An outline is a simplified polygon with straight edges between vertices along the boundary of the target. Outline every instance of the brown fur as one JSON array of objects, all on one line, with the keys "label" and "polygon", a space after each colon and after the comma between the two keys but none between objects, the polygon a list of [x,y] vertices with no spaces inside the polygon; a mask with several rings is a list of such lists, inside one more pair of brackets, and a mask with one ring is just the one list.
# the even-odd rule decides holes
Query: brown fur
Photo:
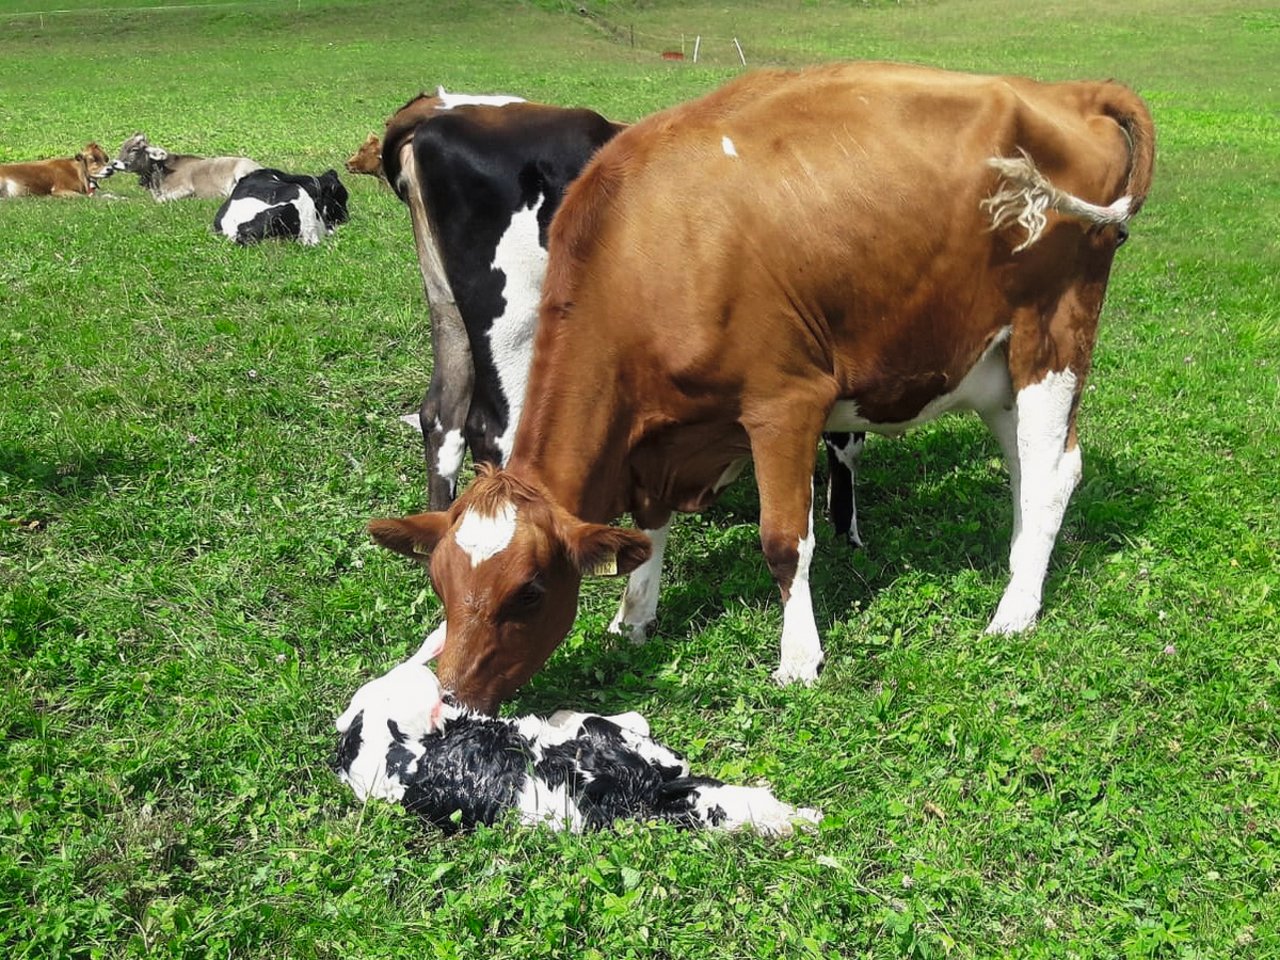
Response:
[{"label": "brown fur", "polygon": [[349,173],[369,175],[384,179],[382,169],[381,152],[382,140],[375,134],[371,132],[357,151],[345,161],[345,167]]},{"label": "brown fur", "polygon": [[[976,76],[896,64],[867,63],[751,73],[696,101],[652,115],[607,143],[569,190],[551,228],[548,268],[525,407],[507,472],[547,499],[540,518],[532,508],[512,544],[477,569],[453,563],[431,566],[449,617],[447,652],[460,700],[491,707],[541,663],[568,630],[544,622],[512,634],[500,610],[513,581],[548,569],[539,536],[566,537],[558,512],[597,525],[629,511],[653,530],[677,510],[699,509],[714,499],[729,467],[750,456],[761,496],[761,547],[786,600],[811,514],[812,474],[818,437],[838,403],[854,404],[861,421],[890,434],[920,416],[930,402],[953,392],[982,356],[1005,360],[1012,394],[1068,369],[1075,379],[1062,452],[1075,450],[1075,409],[1090,366],[1096,325],[1121,227],[1092,225],[1049,211],[1043,235],[1024,251],[1021,228],[994,229],[982,203],[1001,187],[990,159],[1026,153],[1055,188],[1100,207],[1127,195],[1140,207],[1152,181],[1154,126],[1140,98],[1113,83],[1042,84],[1025,78]],[[780,667],[780,679],[812,677],[817,664],[811,659]],[[562,614],[578,583],[570,577],[548,601]],[[495,599],[481,617],[470,599],[494,593]]]},{"label": "brown fur", "polygon": [[0,165],[0,197],[91,195],[96,188],[94,178],[102,176],[110,162],[109,158],[96,142],[90,142],[71,159],[58,158],[31,162]]}]

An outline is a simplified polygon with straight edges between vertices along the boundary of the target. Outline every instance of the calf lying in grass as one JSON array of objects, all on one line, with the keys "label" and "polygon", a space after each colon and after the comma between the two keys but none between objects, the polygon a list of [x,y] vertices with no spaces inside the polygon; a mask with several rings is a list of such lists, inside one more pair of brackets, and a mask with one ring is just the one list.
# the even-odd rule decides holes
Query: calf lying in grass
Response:
[{"label": "calf lying in grass", "polygon": [[521,822],[577,831],[605,828],[621,818],[669,822],[685,828],[752,829],[771,835],[790,835],[795,823],[814,824],[821,818],[818,810],[792,807],[776,799],[767,788],[730,786],[712,778],[691,776],[684,759],[649,738],[648,723],[636,713],[607,717],[561,711],[548,718],[499,719],[478,715],[449,703],[421,652],[360,689],[336,724],[340,737],[334,768],[361,800],[376,797],[395,801],[447,831],[494,823],[513,810]]}]

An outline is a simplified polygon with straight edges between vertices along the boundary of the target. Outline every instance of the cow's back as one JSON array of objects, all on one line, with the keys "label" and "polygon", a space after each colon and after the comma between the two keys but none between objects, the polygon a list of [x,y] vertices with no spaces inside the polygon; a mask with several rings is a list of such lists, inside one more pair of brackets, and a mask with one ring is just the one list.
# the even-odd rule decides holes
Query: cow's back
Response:
[{"label": "cow's back", "polygon": [[[891,64],[848,64],[793,73],[769,71],[749,75],[703,98],[651,116],[608,143],[569,191],[553,230],[543,308],[569,320],[560,335],[573,338],[572,314],[589,317],[594,341],[644,357],[676,378],[695,373],[700,383],[747,369],[761,345],[835,374],[846,394],[860,378],[908,374],[909,357],[944,350],[957,358],[957,371],[973,360],[1031,285],[1018,274],[1035,268],[1037,254],[1006,270],[1010,246],[981,207],[998,179],[987,161],[1026,149],[1053,183],[1093,203],[1110,203],[1124,191],[1130,168],[1128,134],[1109,117],[1107,105],[1116,94],[1138,99],[1117,84],[1043,84],[1019,78],[973,76]],[[976,312],[988,319],[956,336]],[[1082,237],[1079,226],[1068,225],[1063,236]]]}]

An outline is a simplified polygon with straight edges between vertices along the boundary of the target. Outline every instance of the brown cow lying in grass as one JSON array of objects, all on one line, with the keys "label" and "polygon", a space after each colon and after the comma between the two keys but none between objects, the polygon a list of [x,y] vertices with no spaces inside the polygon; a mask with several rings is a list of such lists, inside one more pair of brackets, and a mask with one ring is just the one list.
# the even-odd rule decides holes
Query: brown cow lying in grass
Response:
[{"label": "brown cow lying in grass", "polygon": [[345,163],[345,167],[351,174],[362,174],[374,176],[385,181],[381,160],[382,142],[379,136],[371,132],[359,148]]},{"label": "brown cow lying in grass", "polygon": [[0,165],[0,197],[92,195],[97,187],[96,180],[109,174],[110,159],[96,142],[90,142],[73,158],[56,158],[37,161]]}]

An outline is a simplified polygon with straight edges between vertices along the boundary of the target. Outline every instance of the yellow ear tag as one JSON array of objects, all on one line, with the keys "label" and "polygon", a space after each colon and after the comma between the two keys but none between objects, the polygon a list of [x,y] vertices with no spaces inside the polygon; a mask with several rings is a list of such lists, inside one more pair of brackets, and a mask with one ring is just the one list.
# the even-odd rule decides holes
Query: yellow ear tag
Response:
[{"label": "yellow ear tag", "polygon": [[426,556],[430,556],[430,549],[421,542],[414,540],[412,549],[414,554],[426,557]]},{"label": "yellow ear tag", "polygon": [[584,576],[610,576],[617,575],[618,571],[616,554],[610,554],[597,562],[593,567],[585,568],[582,570]]}]

